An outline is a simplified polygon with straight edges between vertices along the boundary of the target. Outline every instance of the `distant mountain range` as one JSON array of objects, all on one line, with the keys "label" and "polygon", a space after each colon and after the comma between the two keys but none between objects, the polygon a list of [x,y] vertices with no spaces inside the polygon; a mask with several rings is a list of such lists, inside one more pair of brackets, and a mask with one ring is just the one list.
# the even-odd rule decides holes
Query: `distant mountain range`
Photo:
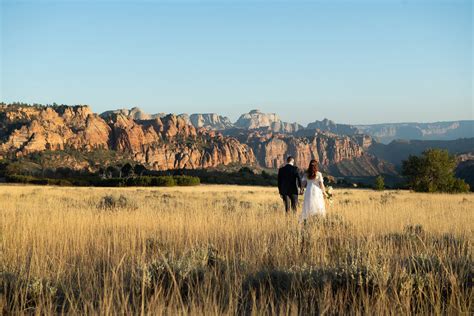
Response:
[{"label": "distant mountain range", "polygon": [[[411,154],[418,154],[428,148],[446,148],[453,154],[469,157],[474,151],[474,121],[465,121],[424,124],[385,124],[358,126],[339,124],[326,119],[309,124],[305,127],[297,123],[284,122],[275,114],[267,114],[256,109],[244,114],[235,122],[226,117],[214,113],[176,114],[148,114],[137,108],[108,111],[99,115],[94,113],[86,106],[32,106],[21,104],[0,104],[0,159],[19,158],[45,151],[61,151],[58,160],[48,162],[75,168],[97,168],[102,162],[93,159],[77,161],[77,156],[64,156],[64,152],[70,149],[83,152],[110,151],[125,156],[154,170],[214,168],[220,166],[245,165],[272,170],[283,165],[288,155],[293,155],[300,167],[305,168],[311,159],[319,161],[322,171],[336,176],[371,177],[381,174],[397,176],[397,166]],[[379,142],[399,135],[410,137],[439,137],[440,140],[395,140],[387,144]],[[469,158],[463,160],[465,166],[472,166]],[[443,140],[455,137],[461,139]]]},{"label": "distant mountain range", "polygon": [[[444,122],[424,123],[395,123],[360,125],[339,124],[328,119],[318,120],[308,124],[306,127],[296,122],[290,123],[282,121],[276,113],[264,113],[258,110],[253,110],[247,113],[242,114],[236,122],[232,123],[230,119],[215,113],[193,114],[189,116],[185,114],[178,115],[197,128],[203,127],[208,129],[221,131],[230,130],[237,132],[238,129],[266,131],[277,133],[291,134],[296,136],[303,137],[314,135],[315,131],[329,132],[334,134],[350,136],[362,134],[371,136],[379,142],[387,144],[393,140],[401,139],[410,140],[453,140],[461,138],[469,138],[474,137],[474,120],[448,121]],[[129,110],[125,109],[114,111],[103,112],[100,116],[105,117],[111,113],[122,113],[133,119],[148,119],[156,117],[164,117],[164,113],[150,115],[145,113],[138,108],[133,108]]]},{"label": "distant mountain range", "polygon": [[383,143],[387,143],[393,140],[399,139],[420,140],[453,140],[461,138],[465,138],[474,137],[474,120],[463,120],[459,121],[453,121],[429,123],[394,123],[367,125],[356,125],[356,127],[360,133],[366,134],[370,135]]},{"label": "distant mountain range", "polygon": [[432,148],[446,149],[451,153],[457,155],[467,154],[471,152],[474,153],[474,138],[460,138],[462,139],[444,141],[434,140],[395,140],[388,144],[384,144],[376,142],[372,143],[368,150],[371,154],[396,165],[400,165],[403,160],[407,159],[409,155],[420,155],[425,150]]}]

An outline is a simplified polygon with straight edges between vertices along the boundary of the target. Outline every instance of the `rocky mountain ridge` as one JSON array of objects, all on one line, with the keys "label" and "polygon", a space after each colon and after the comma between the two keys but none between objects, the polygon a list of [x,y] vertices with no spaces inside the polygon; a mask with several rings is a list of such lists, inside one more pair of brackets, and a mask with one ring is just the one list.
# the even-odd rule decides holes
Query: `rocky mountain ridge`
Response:
[{"label": "rocky mountain ridge", "polygon": [[394,140],[400,139],[413,140],[453,140],[461,138],[470,138],[474,137],[474,120],[463,120],[459,121],[453,121],[426,123],[391,123],[383,124],[361,125],[355,125],[359,133],[367,134],[377,139],[383,143],[388,143]]},{"label": "rocky mountain ridge", "polygon": [[393,141],[388,144],[385,144],[374,142],[367,148],[367,152],[368,152],[377,157],[398,166],[411,155],[419,155],[424,151],[431,148],[437,148],[446,150],[451,154],[461,157],[465,160],[470,160],[474,159],[473,152],[474,154],[474,138],[461,138],[463,139],[451,140],[442,140],[438,141],[434,140],[397,140]]},{"label": "rocky mountain ridge", "polygon": [[[207,128],[210,123],[228,124],[227,120],[213,115],[197,115],[188,117],[181,115],[159,115],[149,116],[136,109],[128,111],[109,111],[97,116],[88,106],[57,106],[53,107],[31,106],[15,106],[2,104],[0,108],[0,158],[25,157],[36,152],[49,151],[59,151],[71,148],[80,151],[109,150],[125,154],[137,163],[141,163],[154,170],[211,168],[219,166],[235,165],[247,165],[273,169],[283,165],[287,155],[295,155],[298,166],[305,167],[311,158],[318,160],[323,171],[342,176],[349,175],[364,176],[395,172],[390,164],[384,163],[365,151],[363,144],[355,138],[326,132],[319,132],[307,137],[297,137],[288,133],[273,132],[272,128],[278,121],[277,116],[266,122],[268,128],[248,129],[239,129],[233,136]],[[198,128],[191,124],[193,122],[202,126]],[[254,111],[258,118],[260,113]]]},{"label": "rocky mountain ridge", "polygon": [[239,128],[250,130],[266,130],[271,131],[277,133],[286,133],[290,134],[296,132],[304,127],[296,123],[292,123],[284,122],[280,119],[278,115],[274,113],[264,113],[257,109],[241,115],[237,121],[235,122],[234,127]]},{"label": "rocky mountain ridge", "polygon": [[270,133],[264,134],[258,132],[254,132],[245,136],[244,134],[237,138],[242,142],[248,144],[252,149],[258,162],[267,168],[277,168],[285,164],[286,157],[290,155],[294,156],[296,164],[302,168],[306,168],[311,160],[314,159],[319,162],[321,170],[334,176],[374,176],[380,174],[396,174],[395,168],[390,164],[379,159],[365,151],[361,145],[353,138],[346,136],[341,136],[329,133],[322,132],[310,137],[295,137],[291,135]]},{"label": "rocky mountain ridge", "polygon": [[137,120],[130,118],[128,114],[120,112],[109,113],[106,120],[91,111],[88,106],[32,107],[16,107],[0,106],[0,158],[26,156],[33,153],[48,150],[63,150],[67,148],[83,151],[92,151],[98,149],[113,150],[125,153],[132,157],[134,161],[145,164],[154,169],[159,170],[187,168],[206,168],[235,163],[246,164],[252,164],[256,162],[252,151],[247,145],[242,144],[232,137],[224,137],[218,133],[204,129],[197,129],[179,117],[171,114],[160,118]]},{"label": "rocky mountain ridge", "polygon": [[[299,137],[309,137],[314,136],[316,132],[328,132],[340,135],[353,136],[368,135],[380,142],[386,144],[394,140],[402,139],[411,140],[452,140],[462,138],[469,138],[474,137],[474,120],[453,121],[445,122],[423,123],[393,123],[360,125],[340,124],[328,119],[317,120],[309,124],[305,127],[297,123],[291,123],[282,121],[278,115],[274,113],[264,113],[259,110],[253,110],[249,112],[242,114],[236,122],[232,123],[230,119],[215,113],[209,113],[201,114],[197,113],[189,115],[185,114],[178,115],[197,128],[203,127],[207,129],[221,131],[227,131],[227,135],[232,135],[232,131],[237,134],[241,129],[248,130],[270,131],[274,133],[279,133],[288,134]],[[133,119],[148,119],[165,116],[164,113],[149,115],[137,108],[133,108],[129,110],[125,109],[114,111],[108,111],[101,114],[102,117],[118,111]]]},{"label": "rocky mountain ridge", "polygon": [[144,111],[137,107],[134,107],[130,109],[122,109],[107,111],[100,114],[100,115],[103,119],[107,119],[114,116],[118,114],[122,114],[123,115],[134,120],[147,120],[151,119],[160,118],[166,115],[165,113],[149,114],[144,112]]},{"label": "rocky mountain ridge", "polygon": [[190,115],[190,120],[191,124],[197,128],[201,128],[201,127],[214,130],[223,130],[234,127],[232,123],[229,118],[221,116],[217,114],[213,113],[206,113],[204,114],[194,114]]}]

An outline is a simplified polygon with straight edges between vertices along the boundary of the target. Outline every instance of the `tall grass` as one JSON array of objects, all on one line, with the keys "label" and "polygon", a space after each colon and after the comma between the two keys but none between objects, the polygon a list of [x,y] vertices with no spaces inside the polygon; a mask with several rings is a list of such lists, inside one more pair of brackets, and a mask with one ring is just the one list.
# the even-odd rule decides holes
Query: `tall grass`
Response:
[{"label": "tall grass", "polygon": [[0,308],[6,313],[33,312],[37,313],[124,314],[303,314],[330,313],[413,314],[426,313],[473,314],[473,280],[474,196],[470,194],[460,195],[438,195],[391,191],[338,190],[326,218],[313,220],[303,228],[298,224],[297,215],[286,216],[275,189],[269,188],[225,186],[210,186],[175,188],[74,188],[26,186],[0,186]]}]

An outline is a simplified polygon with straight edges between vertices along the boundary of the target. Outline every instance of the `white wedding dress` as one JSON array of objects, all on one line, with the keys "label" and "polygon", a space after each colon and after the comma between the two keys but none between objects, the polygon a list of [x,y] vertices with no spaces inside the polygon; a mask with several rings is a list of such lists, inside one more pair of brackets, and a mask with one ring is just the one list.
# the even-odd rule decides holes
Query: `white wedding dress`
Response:
[{"label": "white wedding dress", "polygon": [[303,178],[303,183],[307,183],[306,188],[304,194],[304,199],[302,213],[300,217],[300,222],[302,222],[310,217],[315,215],[319,215],[323,216],[326,214],[325,203],[323,194],[323,177],[321,173],[317,172],[315,179],[308,179],[306,175]]}]

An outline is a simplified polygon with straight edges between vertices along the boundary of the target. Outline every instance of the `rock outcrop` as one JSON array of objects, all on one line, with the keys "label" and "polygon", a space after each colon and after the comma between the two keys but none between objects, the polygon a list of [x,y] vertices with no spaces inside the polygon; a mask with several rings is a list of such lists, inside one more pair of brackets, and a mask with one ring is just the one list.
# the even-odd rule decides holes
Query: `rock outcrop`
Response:
[{"label": "rock outcrop", "polygon": [[223,130],[234,127],[229,118],[221,116],[215,113],[207,113],[205,114],[192,114],[190,117],[190,121],[195,128],[201,128],[201,127],[213,130]]},{"label": "rock outcrop", "polygon": [[333,121],[328,119],[324,119],[321,121],[315,121],[307,125],[305,131],[309,132],[312,131],[317,130],[325,132],[329,132],[340,135],[354,135],[359,133],[359,130],[355,127],[351,125],[343,124],[337,124]]},{"label": "rock outcrop", "polygon": [[134,120],[147,120],[161,117],[166,115],[164,113],[150,114],[146,113],[139,108],[138,107],[134,107],[130,109],[121,109],[103,112],[103,113],[99,115],[106,120],[115,115],[120,114],[121,114],[125,116]]},{"label": "rock outcrop", "polygon": [[232,137],[224,137],[220,134],[201,129],[196,130],[192,125],[188,125],[184,118],[171,114],[164,117],[151,120],[146,120],[138,122],[119,116],[109,123],[113,128],[114,148],[120,151],[127,151],[131,153],[134,160],[148,165],[157,170],[178,169],[185,168],[190,169],[215,167],[220,165],[237,164],[256,164],[252,150]]},{"label": "rock outcrop", "polygon": [[5,107],[0,108],[0,139],[2,139],[0,146],[0,151],[4,153],[13,153],[18,156],[26,155],[34,152],[48,150],[63,150],[66,148],[71,148],[81,150],[91,150],[101,148],[108,148],[109,136],[111,129],[100,117],[92,112],[88,106],[81,106],[70,107],[62,106],[54,109],[49,107],[40,108],[36,107],[23,107],[15,109]]},{"label": "rock outcrop", "polygon": [[295,163],[302,168],[306,168],[309,164],[310,160],[314,159],[319,162],[321,169],[335,176],[370,176],[382,173],[395,174],[395,169],[391,165],[384,162],[365,152],[359,144],[353,139],[349,137],[326,133],[321,133],[311,137],[296,137],[285,135],[260,135],[255,133],[250,135],[246,143],[252,148],[259,163],[266,168],[277,168],[284,165],[286,157],[290,155],[295,157]]},{"label": "rock outcrop", "polygon": [[302,126],[296,123],[290,123],[284,122],[274,113],[263,113],[259,110],[253,110],[248,113],[241,115],[240,117],[234,125],[235,127],[248,130],[268,130],[277,133],[293,133],[303,128]]}]

